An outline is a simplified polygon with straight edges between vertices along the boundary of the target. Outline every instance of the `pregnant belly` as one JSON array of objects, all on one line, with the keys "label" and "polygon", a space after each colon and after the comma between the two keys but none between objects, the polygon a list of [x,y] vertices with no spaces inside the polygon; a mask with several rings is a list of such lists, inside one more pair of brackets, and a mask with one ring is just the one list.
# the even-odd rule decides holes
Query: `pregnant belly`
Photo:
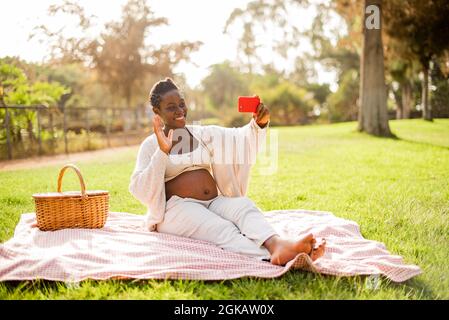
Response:
[{"label": "pregnant belly", "polygon": [[201,200],[209,200],[217,196],[218,194],[216,183],[214,179],[210,173],[205,169],[200,169],[198,170],[188,171],[181,174],[175,178],[165,183],[166,200],[168,200],[172,195],[176,195],[183,198],[193,198]]}]

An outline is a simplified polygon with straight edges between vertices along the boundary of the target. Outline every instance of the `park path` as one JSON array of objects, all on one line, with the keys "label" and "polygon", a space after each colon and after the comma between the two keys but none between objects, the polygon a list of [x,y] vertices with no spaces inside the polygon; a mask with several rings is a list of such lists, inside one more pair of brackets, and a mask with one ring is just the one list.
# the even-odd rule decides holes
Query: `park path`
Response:
[{"label": "park path", "polygon": [[116,155],[121,152],[134,151],[137,155],[139,145],[135,145],[133,146],[126,146],[111,148],[82,152],[67,154],[69,155],[63,154],[52,156],[45,156],[23,159],[0,161],[0,171],[10,171],[14,170],[36,168],[69,163],[73,162],[94,160],[95,159],[105,159],[109,158],[112,159]]}]

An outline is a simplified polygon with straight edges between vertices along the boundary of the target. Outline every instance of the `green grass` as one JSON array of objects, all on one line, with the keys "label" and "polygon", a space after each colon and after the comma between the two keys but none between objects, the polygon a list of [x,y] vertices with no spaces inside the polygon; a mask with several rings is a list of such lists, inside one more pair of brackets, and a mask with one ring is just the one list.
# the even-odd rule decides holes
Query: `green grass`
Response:
[{"label": "green grass", "polygon": [[[276,175],[260,175],[257,166],[253,169],[248,195],[263,210],[298,208],[331,211],[337,216],[357,221],[364,237],[385,243],[390,252],[403,256],[406,262],[419,265],[424,273],[402,284],[395,284],[382,277],[379,288],[373,289],[367,277],[337,277],[317,275],[300,271],[293,271],[278,279],[261,280],[250,278],[216,282],[194,281],[85,281],[74,287],[61,282],[33,281],[0,283],[0,299],[449,299],[449,251],[449,120],[437,119],[432,123],[416,120],[391,121],[390,125],[398,139],[378,138],[355,132],[356,123],[295,127],[277,127],[279,134],[279,167]],[[0,173],[0,243],[11,238],[21,213],[34,211],[31,194],[35,192],[54,191],[59,166]],[[111,196],[110,211],[124,211],[142,214],[146,211],[127,191],[129,178],[134,166],[135,153],[117,155],[116,159],[99,159],[93,162],[78,163],[86,179],[88,189],[108,189]],[[74,190],[79,187],[75,174],[68,172],[63,182],[64,190]]]}]

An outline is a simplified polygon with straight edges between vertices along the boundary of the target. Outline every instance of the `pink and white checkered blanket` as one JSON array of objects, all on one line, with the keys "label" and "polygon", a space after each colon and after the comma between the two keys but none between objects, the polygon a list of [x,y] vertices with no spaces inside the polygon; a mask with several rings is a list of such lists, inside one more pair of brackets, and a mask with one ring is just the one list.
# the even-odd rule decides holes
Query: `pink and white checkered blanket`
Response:
[{"label": "pink and white checkered blanket", "polygon": [[280,234],[295,239],[310,231],[318,238],[324,237],[327,241],[327,251],[323,257],[314,262],[305,254],[300,254],[284,267],[277,266],[245,256],[227,251],[207,242],[147,231],[142,228],[142,216],[123,212],[110,212],[106,225],[101,229],[67,229],[51,232],[43,232],[32,226],[36,221],[34,213],[23,214],[16,228],[13,238],[0,245],[0,281],[43,279],[59,281],[76,282],[86,279],[191,279],[214,280],[246,277],[277,278],[291,269],[300,269],[324,274],[342,276],[365,275],[383,275],[395,282],[402,282],[421,273],[420,268],[414,265],[405,264],[400,256],[390,254],[382,243],[363,238],[355,222],[339,218],[328,212],[299,210],[274,210],[265,212],[266,217]]}]

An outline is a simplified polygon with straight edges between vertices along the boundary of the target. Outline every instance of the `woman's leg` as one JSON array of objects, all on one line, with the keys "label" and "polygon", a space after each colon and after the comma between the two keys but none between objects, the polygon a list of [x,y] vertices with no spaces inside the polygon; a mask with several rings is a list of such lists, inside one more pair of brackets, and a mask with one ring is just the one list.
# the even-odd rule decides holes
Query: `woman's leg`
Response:
[{"label": "woman's leg", "polygon": [[237,226],[242,234],[253,241],[259,246],[263,246],[270,252],[271,258],[271,263],[279,265],[283,265],[294,258],[301,253],[305,253],[310,254],[312,260],[315,260],[324,254],[325,241],[314,251],[316,241],[312,234],[308,234],[304,237],[296,241],[292,241],[281,238],[275,231],[265,218],[262,213],[253,202],[253,201],[246,197],[227,197],[220,195],[210,203],[209,209],[219,215],[223,218],[232,222]]},{"label": "woman's leg", "polygon": [[263,247],[258,247],[254,242],[243,236],[234,224],[227,220],[222,218],[207,208],[204,201],[195,202],[195,200],[190,198],[186,199],[178,197],[175,201],[171,201],[165,213],[164,221],[156,226],[159,232],[192,238],[211,242],[222,248],[238,253],[262,259],[270,259],[270,253]]},{"label": "woman's leg", "polygon": [[277,233],[265,218],[261,212],[256,206],[253,201],[246,197],[227,197],[220,195],[210,203],[209,209],[224,219],[228,220],[235,224],[243,235],[254,242],[258,246],[262,246],[265,241],[271,237],[278,234]]}]

